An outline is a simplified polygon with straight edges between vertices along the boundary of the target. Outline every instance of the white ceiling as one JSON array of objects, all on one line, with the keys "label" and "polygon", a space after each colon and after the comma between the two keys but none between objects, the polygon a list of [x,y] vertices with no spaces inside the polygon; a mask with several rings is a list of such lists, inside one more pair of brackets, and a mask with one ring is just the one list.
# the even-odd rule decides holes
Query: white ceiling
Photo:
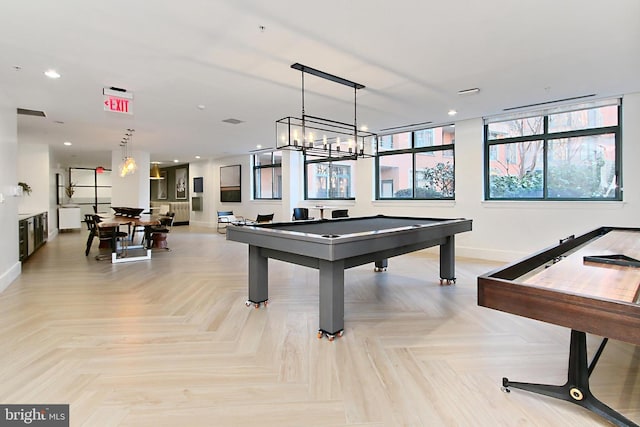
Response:
[{"label": "white ceiling", "polygon": [[[193,0],[173,1],[111,0],[102,2],[82,0],[3,0],[0,10],[0,96],[8,96],[18,107],[45,111],[46,118],[18,116],[18,143],[48,143],[71,165],[108,165],[127,128],[136,128],[132,149],[151,152],[151,161],[193,161],[195,156],[219,158],[275,145],[275,120],[301,114],[301,73],[289,67],[296,62],[366,85],[357,93],[358,121],[371,131],[429,121],[438,124],[451,123],[447,110],[458,110],[457,120],[500,114],[507,108],[593,94],[595,99],[640,91],[640,2],[636,0],[494,0],[479,2],[472,0],[426,1],[325,0],[320,2],[281,0]],[[353,89],[308,75],[305,79],[305,113],[346,122],[353,122]],[[103,111],[103,87],[124,88],[134,93],[132,117]],[[55,81],[44,76],[43,71],[54,68],[63,76]],[[457,95],[458,90],[480,87],[477,95]],[[243,120],[239,125],[223,123],[228,118]],[[74,143],[64,148],[64,140]]]}]

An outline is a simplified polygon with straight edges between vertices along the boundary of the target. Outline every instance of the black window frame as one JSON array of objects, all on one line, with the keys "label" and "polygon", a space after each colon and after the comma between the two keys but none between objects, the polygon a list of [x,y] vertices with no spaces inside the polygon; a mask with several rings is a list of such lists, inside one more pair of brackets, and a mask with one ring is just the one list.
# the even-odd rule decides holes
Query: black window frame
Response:
[{"label": "black window frame", "polygon": [[[542,111],[537,114],[533,112],[521,117],[515,117],[494,118],[489,122],[485,120],[483,132],[484,144],[484,201],[583,201],[587,202],[598,201],[623,201],[622,187],[622,99],[617,99],[608,104],[604,101],[591,106],[587,105],[583,108],[572,109],[570,105],[565,107],[566,112],[586,111],[601,107],[617,105],[617,125],[596,127],[584,129],[549,133],[549,116],[559,113],[554,111]],[[549,169],[548,165],[549,155],[549,141],[590,136],[606,135],[607,134],[614,134],[615,148],[615,158],[614,175],[616,179],[615,197],[549,197],[548,190],[548,183]],[[491,163],[490,153],[493,146],[529,142],[542,141],[543,188],[541,197],[491,197],[490,191]],[[489,139],[489,125],[492,123],[533,117],[543,117],[543,129],[541,134],[512,137],[500,139]]]},{"label": "black window frame", "polygon": [[[388,134],[378,137],[375,161],[375,194],[376,200],[389,201],[424,200],[445,200],[450,201],[455,199],[455,123],[449,123],[436,126],[431,126],[427,128],[416,129],[409,131],[396,132],[399,134],[410,133],[411,144],[411,148],[392,150],[386,149],[380,150],[380,145],[384,138],[391,136],[395,134]],[[416,195],[416,156],[419,154],[440,152],[451,151],[453,167],[452,174],[452,185],[451,196],[441,197],[420,197]],[[405,154],[412,154],[412,162],[411,167],[413,171],[412,178],[412,197],[382,197],[381,192],[380,163],[380,158],[396,155],[402,155]],[[448,127],[454,127],[454,132],[451,144],[433,145],[420,147],[416,147],[416,133],[432,129],[445,128]]]},{"label": "black window frame", "polygon": [[[261,173],[266,170],[270,170],[272,174],[272,183],[271,181],[272,188],[271,195],[276,194],[276,186],[277,184],[274,171],[279,168],[281,171],[280,176],[282,176],[282,155],[281,151],[273,151],[269,153],[271,156],[271,164],[260,165],[256,160],[258,156],[266,154],[267,153],[257,153],[252,155],[252,164],[253,200],[282,200],[282,182],[280,181],[280,197],[258,197],[258,188],[262,188],[257,185],[257,175],[256,171],[260,170]],[[277,164],[275,161],[277,152],[281,154],[276,157],[280,160]]]},{"label": "black window frame", "polygon": [[[304,200],[355,200],[355,195],[351,195],[348,197],[309,197],[308,191],[309,187],[309,181],[308,170],[307,166],[311,164],[316,164],[320,163],[329,165],[329,169],[333,168],[333,163],[340,161],[354,161],[354,167],[357,160],[347,158],[343,159],[319,158],[311,156],[304,155]],[[352,173],[350,177],[351,180],[355,179],[355,169],[352,169]],[[329,171],[328,176],[331,177],[331,171]],[[339,164],[338,166],[343,167],[344,165]]]}]

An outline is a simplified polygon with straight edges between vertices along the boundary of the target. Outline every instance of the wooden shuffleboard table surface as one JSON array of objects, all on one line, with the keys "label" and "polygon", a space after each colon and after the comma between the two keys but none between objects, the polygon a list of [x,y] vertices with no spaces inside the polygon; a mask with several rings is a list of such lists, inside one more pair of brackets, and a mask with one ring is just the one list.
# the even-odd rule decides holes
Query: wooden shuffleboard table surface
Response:
[{"label": "wooden shuffleboard table surface", "polygon": [[640,232],[628,230],[614,230],[578,248],[556,263],[543,267],[524,278],[523,283],[544,287],[558,291],[591,296],[597,298],[634,303],[639,303],[640,293],[640,268],[585,261],[584,257],[615,255],[621,254],[637,260],[640,260]]}]

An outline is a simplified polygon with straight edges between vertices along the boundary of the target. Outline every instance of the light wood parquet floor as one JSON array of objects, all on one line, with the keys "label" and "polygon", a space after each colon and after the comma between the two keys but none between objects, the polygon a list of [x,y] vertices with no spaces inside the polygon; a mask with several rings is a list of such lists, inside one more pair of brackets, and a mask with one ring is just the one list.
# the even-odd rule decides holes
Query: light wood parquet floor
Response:
[{"label": "light wood parquet floor", "polygon": [[[270,305],[259,310],[244,306],[247,295],[247,247],[209,229],[178,226],[169,235],[170,252],[155,252],[151,261],[116,265],[94,259],[96,244],[89,257],[84,257],[85,232],[64,233],[44,246],[23,265],[23,274],[0,295],[0,403],[69,403],[72,426],[369,426],[602,426],[608,424],[595,415],[573,404],[517,390],[507,394],[499,390],[503,375],[513,380],[561,384],[566,380],[569,330],[476,306],[476,277],[500,264],[470,259],[457,259],[457,285],[439,287],[437,257],[425,252],[390,259],[387,273],[374,273],[372,265],[347,270],[345,284],[345,336],[333,342],[317,339],[318,305],[317,270],[270,260]],[[595,396],[640,423],[640,350],[635,346],[611,340],[590,380]],[[589,336],[590,354],[600,341]]]}]

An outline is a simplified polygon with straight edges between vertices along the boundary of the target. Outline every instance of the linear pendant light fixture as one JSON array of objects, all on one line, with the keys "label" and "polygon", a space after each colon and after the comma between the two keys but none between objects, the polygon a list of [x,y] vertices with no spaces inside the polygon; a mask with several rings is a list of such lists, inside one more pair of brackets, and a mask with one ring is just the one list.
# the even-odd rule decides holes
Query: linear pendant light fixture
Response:
[{"label": "linear pendant light fixture", "polygon": [[[291,68],[301,71],[302,113],[301,118],[293,117],[286,117],[276,121],[276,150],[300,150],[304,155],[321,158],[329,161],[340,160],[355,160],[366,157],[372,157],[371,154],[366,153],[365,146],[375,140],[378,135],[357,128],[357,109],[356,94],[358,89],[364,89],[364,85],[297,63],[293,63]],[[354,120],[352,124],[309,115],[305,111],[304,74],[308,74],[354,88]]]}]

